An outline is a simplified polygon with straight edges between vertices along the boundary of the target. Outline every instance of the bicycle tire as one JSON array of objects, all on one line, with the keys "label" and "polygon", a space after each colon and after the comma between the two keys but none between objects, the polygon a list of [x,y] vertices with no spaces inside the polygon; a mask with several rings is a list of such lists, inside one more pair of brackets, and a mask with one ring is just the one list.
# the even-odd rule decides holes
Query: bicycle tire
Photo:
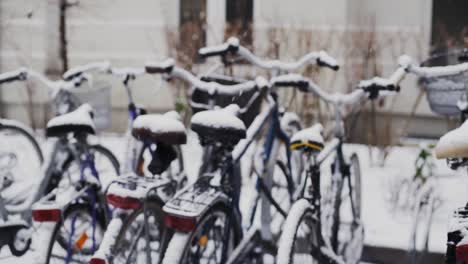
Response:
[{"label": "bicycle tire", "polygon": [[0,132],[3,130],[12,130],[17,132],[23,136],[26,137],[33,147],[41,165],[44,161],[44,157],[41,149],[39,145],[39,144],[34,137],[31,132],[21,126],[22,125],[9,124],[17,121],[8,120],[4,120],[0,119]]},{"label": "bicycle tire", "polygon": [[[332,246],[339,254],[343,256],[347,263],[357,263],[361,256],[363,248],[363,231],[361,219],[361,210],[362,204],[361,195],[362,191],[361,182],[361,171],[358,155],[354,153],[350,156],[349,163],[350,169],[349,167],[350,174],[348,178],[344,178],[340,183],[334,199],[334,206],[332,228]],[[350,214],[351,219],[343,219]],[[345,199],[350,202],[346,203],[342,203]],[[341,230],[350,230],[346,233]]]},{"label": "bicycle tire", "polygon": [[[109,259],[109,264],[126,263],[135,263],[139,262],[136,260],[129,262],[128,258],[133,255],[126,255],[124,251],[129,248],[126,240],[127,236],[127,231],[131,232],[132,224],[135,223],[140,215],[144,214],[144,210],[143,207],[134,211],[129,215],[125,219],[119,232],[116,237],[115,244],[111,246],[111,256]],[[163,216],[164,215],[162,210],[163,202],[158,200],[151,200],[146,203],[147,210],[156,218],[156,227],[152,226],[151,231],[158,230],[160,240],[158,249],[164,251],[168,242],[168,238],[170,238],[169,230],[165,228]],[[135,241],[131,241],[130,245],[137,246],[139,239],[144,238],[144,234],[138,235],[133,233],[129,233],[130,237],[134,234]],[[160,252],[158,260],[156,262],[152,257],[152,263],[160,263],[164,252]],[[119,254],[123,254],[123,258],[124,262],[120,262]],[[141,244],[146,245],[147,241]],[[140,228],[138,226],[137,230]]]},{"label": "bicycle tire", "polygon": [[[55,226],[52,235],[48,248],[47,252],[46,263],[44,264],[63,263],[63,257],[59,256],[61,260],[57,262],[51,262],[52,252],[54,246],[58,241],[58,246],[65,251],[65,246],[67,247],[70,245],[64,245],[65,242],[61,239],[58,236],[60,230],[63,226],[66,220],[80,212],[91,215],[91,207],[87,204],[73,204],[68,207],[63,214],[63,218],[59,220]],[[98,210],[97,213],[97,218],[96,216],[98,226],[102,229],[102,236],[106,225],[106,220],[104,212]],[[87,259],[80,262],[89,261],[92,256],[92,252],[86,252]],[[75,253],[75,252],[72,252],[72,256]],[[83,236],[81,234],[80,238]],[[76,249],[72,250],[76,251]]]},{"label": "bicycle tire", "polygon": [[429,193],[426,201],[424,203],[420,201],[415,210],[414,214],[413,225],[411,235],[411,243],[409,251],[410,259],[410,263],[415,264],[424,262],[421,261],[428,252],[429,241],[430,233],[430,228],[432,224],[435,197]]},{"label": "bicycle tire", "polygon": [[[213,225],[209,225],[209,221],[212,221],[214,216],[224,215],[225,218],[229,216],[228,208],[223,204],[219,204],[214,206],[205,213],[197,224],[193,232],[187,233],[179,232],[175,232],[167,247],[162,263],[165,264],[174,264],[179,263],[183,264],[188,263],[194,263],[188,259],[190,259],[189,252],[194,252],[191,249],[191,245],[201,245],[197,242],[193,241],[199,235],[201,231],[212,230]],[[241,235],[240,230],[241,230],[240,226],[236,227],[234,222],[230,226],[231,235],[227,251],[227,256],[229,256],[232,251],[239,243]],[[208,263],[221,263],[221,259],[217,261]],[[204,228],[207,223],[211,228]],[[200,240],[205,235],[203,234],[198,240]],[[210,242],[207,240],[205,246]],[[202,258],[198,258],[199,261]]]},{"label": "bicycle tire", "polygon": [[[276,264],[311,263],[309,264],[319,263],[321,259],[319,250],[320,248],[320,234],[317,233],[318,227],[318,223],[310,203],[307,200],[303,199],[296,202],[292,207],[284,224],[284,229],[281,235],[279,242],[277,258]],[[310,231],[306,234],[302,234],[301,231]],[[303,248],[305,252],[298,251]]]}]

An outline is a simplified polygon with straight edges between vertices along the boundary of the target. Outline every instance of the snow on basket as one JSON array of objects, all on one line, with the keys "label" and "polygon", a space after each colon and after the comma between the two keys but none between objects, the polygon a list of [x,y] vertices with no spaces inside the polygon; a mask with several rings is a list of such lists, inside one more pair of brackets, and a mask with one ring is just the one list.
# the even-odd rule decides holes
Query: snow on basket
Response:
[{"label": "snow on basket", "polygon": [[66,90],[62,89],[54,99],[53,106],[55,114],[63,114],[67,112],[70,112],[78,108],[81,104],[87,103],[92,106],[94,113],[94,123],[97,131],[101,131],[111,126],[111,96],[110,92],[111,86],[108,82],[96,80],[94,80],[91,86],[84,84],[76,88]]},{"label": "snow on basket", "polygon": [[422,66],[438,67],[443,66],[447,73],[446,75],[439,76],[435,75],[433,76],[429,75],[425,77],[420,77],[420,83],[425,90],[430,107],[432,111],[438,114],[448,116],[460,116],[460,111],[457,106],[458,101],[463,97],[468,98],[468,72],[459,73],[450,69],[455,69],[460,62],[453,58],[453,53],[441,56],[435,56],[424,62]]}]

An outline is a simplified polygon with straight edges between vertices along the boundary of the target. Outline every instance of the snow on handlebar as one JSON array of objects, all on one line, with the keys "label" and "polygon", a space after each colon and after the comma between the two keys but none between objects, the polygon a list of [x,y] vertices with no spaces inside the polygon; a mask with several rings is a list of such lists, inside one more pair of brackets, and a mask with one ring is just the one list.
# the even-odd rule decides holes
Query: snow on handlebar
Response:
[{"label": "snow on handlebar", "polygon": [[64,73],[62,77],[63,77],[64,80],[69,81],[85,73],[93,71],[97,71],[104,72],[109,71],[111,66],[110,62],[106,61],[102,61],[104,62],[95,62],[83,65],[78,66],[70,69]]},{"label": "snow on handlebar", "polygon": [[240,45],[238,38],[231,37],[224,43],[220,45],[201,48],[199,51],[199,55],[203,58],[214,56],[225,56],[229,54],[236,55],[246,60],[256,66],[269,70],[294,71],[308,64],[317,65],[321,67],[327,67],[336,71],[339,69],[339,65],[336,60],[324,51],[315,52],[311,52],[305,55],[295,62],[282,62],[278,60],[264,60],[256,56],[248,49]]},{"label": "snow on handlebar", "polygon": [[168,59],[161,62],[149,62],[145,65],[145,69],[147,73],[152,74],[162,74],[167,76],[176,78],[181,79],[191,84],[197,89],[202,90],[210,94],[238,95],[251,90],[256,89],[260,89],[267,88],[270,84],[262,77],[257,77],[255,81],[249,81],[237,84],[231,85],[225,85],[215,82],[210,82],[204,81],[190,72],[182,68],[177,67],[173,59]]},{"label": "snow on handlebar", "polygon": [[412,73],[418,76],[423,77],[438,77],[454,75],[460,74],[468,71],[468,62],[458,64],[454,65],[443,66],[425,67],[417,66],[413,61],[410,56],[406,55],[401,55],[398,60],[399,65],[404,68],[406,72]]},{"label": "snow on handlebar", "polygon": [[0,74],[0,84],[15,81],[23,81],[27,79],[27,69],[25,68],[20,68],[18,69],[13,71],[7,72]]}]

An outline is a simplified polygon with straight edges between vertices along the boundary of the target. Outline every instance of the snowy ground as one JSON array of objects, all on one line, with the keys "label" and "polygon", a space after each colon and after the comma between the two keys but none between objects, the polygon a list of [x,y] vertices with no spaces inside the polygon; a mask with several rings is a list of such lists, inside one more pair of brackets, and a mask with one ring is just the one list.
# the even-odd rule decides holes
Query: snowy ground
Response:
[{"label": "snowy ground", "polygon": [[[411,177],[414,173],[414,160],[418,152],[418,148],[395,148],[391,150],[384,167],[371,166],[369,148],[359,145],[349,145],[345,151],[357,151],[361,161],[362,173],[363,205],[362,209],[365,229],[365,243],[369,245],[408,249],[411,220],[411,215],[407,212],[393,211],[389,205],[388,198],[393,185],[404,177]],[[437,173],[442,176],[438,182],[443,203],[441,207],[436,213],[434,222],[431,229],[430,246],[430,251],[443,252],[445,246],[447,219],[453,208],[464,205],[467,197],[468,186],[465,171],[455,172],[446,169],[445,161],[437,162]],[[189,177],[193,180],[200,161],[200,148],[197,146],[198,142],[194,136],[190,136],[188,144],[183,148],[186,167]],[[123,152],[125,142],[121,137],[114,135],[107,135],[99,138],[100,143],[110,148],[120,159]],[[29,253],[19,259],[11,257],[8,249],[4,248],[0,253],[0,263],[6,264],[23,263],[31,263],[34,257],[34,253]]]}]

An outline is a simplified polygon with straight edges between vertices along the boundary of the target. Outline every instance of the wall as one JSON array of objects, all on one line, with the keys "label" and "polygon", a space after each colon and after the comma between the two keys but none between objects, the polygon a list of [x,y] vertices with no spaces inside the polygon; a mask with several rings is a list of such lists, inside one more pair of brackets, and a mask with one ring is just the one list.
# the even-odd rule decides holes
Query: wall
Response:
[{"label": "wall", "polygon": [[[282,0],[254,0],[254,52],[260,56],[278,57],[284,60],[291,60],[311,50],[324,49],[337,58],[343,65],[341,72],[321,71],[319,75],[312,71],[315,80],[328,89],[342,92],[350,91],[359,79],[389,74],[395,66],[397,57],[404,52],[420,60],[427,54],[430,32],[432,0],[396,1],[372,0],[294,0],[286,2]],[[170,38],[177,36],[179,1],[169,0],[73,0],[78,4],[69,8],[67,12],[67,31],[70,66],[97,60],[108,60],[115,66],[141,66],[145,61],[165,59],[174,49]],[[22,65],[44,72],[61,66],[57,59],[57,0],[38,1],[30,0],[1,0],[0,5],[1,36],[0,47],[1,72],[10,70]],[[47,120],[47,89],[30,84],[29,92],[23,84],[5,85],[1,89],[2,115],[17,119],[40,126]],[[153,111],[163,111],[174,106],[173,92],[163,81],[150,77],[145,77],[133,85],[136,101],[147,106]],[[215,44],[224,40],[225,0],[207,0],[207,44]],[[414,78],[403,83],[404,90],[400,95],[386,101],[384,107],[378,111],[392,112],[399,116],[407,116],[419,92]],[[117,80],[106,79],[113,84],[112,94],[114,130],[121,131],[125,128],[124,116],[127,100],[123,89]],[[417,115],[434,118],[423,98],[421,106],[417,108]],[[371,58],[367,58],[369,42],[374,46]],[[23,104],[33,104],[33,111],[27,111]],[[242,69],[252,75],[258,72],[251,69]],[[196,65],[193,71],[200,71]]]}]

